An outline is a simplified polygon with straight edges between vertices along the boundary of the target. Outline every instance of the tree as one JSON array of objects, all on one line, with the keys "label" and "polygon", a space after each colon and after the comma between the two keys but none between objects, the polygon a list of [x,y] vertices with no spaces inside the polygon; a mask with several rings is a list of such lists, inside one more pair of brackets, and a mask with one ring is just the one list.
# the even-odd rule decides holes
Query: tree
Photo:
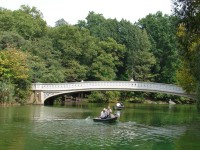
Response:
[{"label": "tree", "polygon": [[0,50],[2,50],[8,48],[18,48],[18,49],[25,45],[26,43],[25,39],[23,37],[16,33],[8,31],[0,31]]},{"label": "tree", "polygon": [[[92,64],[93,60],[97,55],[98,45],[97,47],[98,40],[90,35],[89,31],[87,29],[83,28],[76,27],[68,25],[62,25],[64,26],[59,26],[54,28],[50,33],[50,37],[51,37],[53,42],[53,46],[55,50],[61,53],[60,57],[61,61],[61,65],[65,68],[66,81],[75,81],[85,79],[89,76],[90,76],[89,69],[86,69]],[[76,75],[74,73],[81,73]],[[80,71],[77,70],[80,69]],[[73,74],[68,74],[71,73]]]},{"label": "tree", "polygon": [[176,37],[176,25],[177,21],[176,17],[173,16],[163,15],[162,12],[158,12],[155,14],[150,14],[138,21],[138,26],[146,30],[152,46],[151,49],[156,59],[156,64],[152,67],[152,71],[154,75],[154,81],[158,82],[167,83],[175,83],[176,81],[176,72],[179,66],[178,47],[178,41]]},{"label": "tree", "polygon": [[[148,75],[146,74],[149,77],[145,77],[145,80],[151,78],[150,72],[152,64],[155,64],[155,59],[150,50],[151,45],[148,38],[142,38],[142,36],[147,36],[145,32],[141,30],[138,26],[132,24],[128,21],[122,19],[119,23],[116,19],[106,19],[101,15],[103,14],[97,14],[93,12],[90,12],[86,18],[86,22],[82,21],[78,26],[83,27],[89,29],[92,35],[100,39],[100,40],[107,41],[107,39],[114,39],[116,43],[120,45],[124,45],[123,52],[123,53],[119,54],[123,57],[118,57],[119,61],[124,66],[117,66],[117,79],[128,79],[132,78],[133,74],[133,68],[134,70],[136,59],[134,63],[133,60],[138,53],[139,56],[139,52],[146,51],[144,54],[148,54],[146,57],[149,62],[150,65],[146,65],[147,69]],[[115,54],[114,50],[110,53],[115,56]],[[144,72],[143,76],[146,75],[144,71],[140,72],[142,73]],[[137,64],[143,65],[145,64],[139,63]]]},{"label": "tree", "polygon": [[108,54],[112,55],[114,66],[115,64],[115,70],[114,70],[116,75],[116,79],[120,79],[121,75],[122,77],[124,73],[125,74],[125,72],[123,72],[123,69],[124,65],[122,60],[124,59],[126,50],[124,45],[120,44],[117,43],[114,39],[109,37],[110,38],[105,39],[105,41],[101,41],[100,40],[99,45],[104,52],[106,52],[106,54]]},{"label": "tree", "polygon": [[68,24],[63,18],[58,20],[55,22],[55,27],[64,25],[68,25]]},{"label": "tree", "polygon": [[10,103],[14,102],[14,92],[15,94],[14,89],[14,85],[9,82],[1,81],[0,82],[0,103]]},{"label": "tree", "polygon": [[42,13],[34,7],[32,7],[32,8],[28,6],[22,5],[19,10],[12,11],[5,9],[0,9],[0,31],[9,31],[16,32],[20,35],[25,39],[27,40],[41,37],[45,35],[47,30],[46,22],[42,19]]},{"label": "tree", "polygon": [[29,6],[22,5],[20,9],[15,11],[13,11],[14,23],[15,27],[15,31],[16,31],[21,35],[27,40],[28,39],[32,39],[41,37],[45,35],[47,30],[46,22],[42,19],[42,13],[34,7],[30,8]]},{"label": "tree", "polygon": [[10,50],[6,50],[0,51],[0,65],[1,63],[0,70],[0,80],[7,80],[14,81],[18,79],[27,79],[29,74],[28,73],[29,69],[27,65],[27,55],[24,53],[18,50],[14,49],[8,49]]},{"label": "tree", "polygon": [[152,52],[151,51],[151,44],[148,38],[146,31],[142,29],[135,25],[133,25],[129,22],[125,20],[121,20],[120,23],[120,35],[121,43],[122,43],[127,46],[126,61],[126,67],[128,79],[134,78],[134,80],[140,80],[144,81],[151,80],[152,76],[151,71],[151,67],[156,63],[155,58]]},{"label": "tree", "polygon": [[46,37],[41,37],[43,38],[38,38],[32,41],[30,41],[24,46],[22,48],[30,53],[30,57],[29,58],[31,71],[30,78],[31,82],[64,82],[65,78],[64,71],[64,69],[61,64],[61,53],[53,48],[52,40],[50,38]]},{"label": "tree", "polygon": [[111,54],[101,53],[103,54],[101,54],[94,59],[94,61],[91,66],[90,70],[91,74],[91,78],[94,80],[99,80],[106,81],[115,79],[116,76],[115,71],[116,68],[115,67],[114,60]]},{"label": "tree", "polygon": [[65,73],[65,81],[75,82],[78,81],[85,80],[86,78],[86,77],[88,70],[88,66],[86,66],[79,64],[80,63],[75,60],[72,60],[68,62],[66,66]]},{"label": "tree", "polygon": [[[9,89],[14,89],[15,93],[10,93],[12,94],[7,93],[7,97],[9,95],[14,95],[19,98],[19,102],[24,102],[26,99],[29,93],[28,91],[30,90],[30,83],[28,79],[29,77],[29,69],[28,65],[27,54],[19,50],[12,48],[13,49],[9,49],[0,51],[0,62],[1,66],[0,67],[0,80],[2,84],[2,85],[6,83],[11,86],[8,86]],[[5,92],[6,91],[2,92],[5,93]]]},{"label": "tree", "polygon": [[93,12],[89,12],[88,16],[86,18],[87,22],[86,24],[86,28],[90,30],[91,34],[96,37],[98,37],[102,40],[105,40],[103,39],[108,37],[103,34],[108,31],[105,30],[105,29],[104,25],[106,20],[103,16],[102,14],[96,14],[96,13],[92,11]]},{"label": "tree", "polygon": [[[176,15],[180,20],[179,21],[178,31],[177,35],[178,35],[181,48],[180,55],[181,53],[182,58],[183,70],[189,72],[188,74],[192,80],[186,80],[188,79],[184,77],[181,79],[183,83],[187,83],[189,87],[191,84],[196,85],[191,87],[195,88],[192,90],[196,93],[197,103],[197,107],[200,112],[200,75],[199,77],[200,71],[200,61],[199,63],[200,55],[200,25],[199,27],[200,21],[200,9],[199,11],[200,1],[198,0],[174,0],[174,11]],[[187,88],[186,84],[182,84],[184,88]]]},{"label": "tree", "polygon": [[15,23],[13,13],[11,10],[3,9],[5,8],[0,8],[0,31],[13,31],[15,27]]}]

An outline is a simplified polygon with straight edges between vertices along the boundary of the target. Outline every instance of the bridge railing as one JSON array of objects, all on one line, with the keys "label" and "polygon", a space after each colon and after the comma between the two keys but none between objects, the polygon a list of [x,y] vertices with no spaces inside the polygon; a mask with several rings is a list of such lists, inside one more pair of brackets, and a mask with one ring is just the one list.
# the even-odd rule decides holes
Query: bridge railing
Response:
[{"label": "bridge railing", "polygon": [[33,83],[32,86],[32,90],[37,91],[65,91],[70,90],[68,91],[75,90],[83,90],[100,89],[104,90],[108,89],[113,90],[136,90],[158,91],[164,91],[170,93],[178,93],[183,94],[184,92],[182,88],[175,85],[169,84],[158,83],[150,82],[129,81],[85,81],[83,82],[76,82],[56,83]]}]

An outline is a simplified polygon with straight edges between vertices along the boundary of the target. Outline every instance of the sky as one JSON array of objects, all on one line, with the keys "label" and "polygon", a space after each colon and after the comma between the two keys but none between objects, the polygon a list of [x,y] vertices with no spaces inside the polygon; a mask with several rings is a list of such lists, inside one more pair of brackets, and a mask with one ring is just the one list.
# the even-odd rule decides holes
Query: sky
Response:
[{"label": "sky", "polygon": [[125,19],[133,23],[144,17],[150,13],[154,14],[158,11],[162,12],[169,15],[172,13],[172,5],[171,0],[0,0],[0,7],[7,8],[5,9],[15,10],[19,9],[21,5],[27,5],[31,7],[35,6],[39,10],[43,13],[43,18],[49,26],[54,26],[56,21],[60,19],[64,19],[68,23],[72,25],[78,23],[78,20],[85,20],[85,19],[91,10],[98,14],[102,14],[106,19],[110,18],[112,19],[116,18],[119,22],[121,19]]}]

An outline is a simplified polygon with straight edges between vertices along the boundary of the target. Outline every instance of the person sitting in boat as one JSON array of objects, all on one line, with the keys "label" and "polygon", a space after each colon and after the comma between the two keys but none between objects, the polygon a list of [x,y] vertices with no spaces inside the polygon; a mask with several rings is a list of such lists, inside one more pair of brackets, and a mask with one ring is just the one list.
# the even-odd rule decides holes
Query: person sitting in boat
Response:
[{"label": "person sitting in boat", "polygon": [[107,118],[107,115],[106,108],[105,108],[101,111],[100,118],[103,119]]},{"label": "person sitting in boat", "polygon": [[116,105],[117,107],[121,107],[121,103],[119,102],[117,102]]},{"label": "person sitting in boat", "polygon": [[122,102],[117,102],[116,105],[118,107],[123,107],[124,106]]},{"label": "person sitting in boat", "polygon": [[112,114],[112,110],[109,105],[107,109],[107,114],[110,119]]}]

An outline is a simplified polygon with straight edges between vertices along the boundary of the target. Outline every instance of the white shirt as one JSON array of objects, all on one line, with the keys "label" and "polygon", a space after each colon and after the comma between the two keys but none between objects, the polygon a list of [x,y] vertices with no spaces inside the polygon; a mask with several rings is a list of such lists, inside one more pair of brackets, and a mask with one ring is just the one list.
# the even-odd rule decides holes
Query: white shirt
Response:
[{"label": "white shirt", "polygon": [[101,113],[100,118],[104,118],[108,116],[107,115],[105,111],[101,111]]},{"label": "white shirt", "polygon": [[122,105],[119,103],[117,103],[116,106],[119,107]]}]

